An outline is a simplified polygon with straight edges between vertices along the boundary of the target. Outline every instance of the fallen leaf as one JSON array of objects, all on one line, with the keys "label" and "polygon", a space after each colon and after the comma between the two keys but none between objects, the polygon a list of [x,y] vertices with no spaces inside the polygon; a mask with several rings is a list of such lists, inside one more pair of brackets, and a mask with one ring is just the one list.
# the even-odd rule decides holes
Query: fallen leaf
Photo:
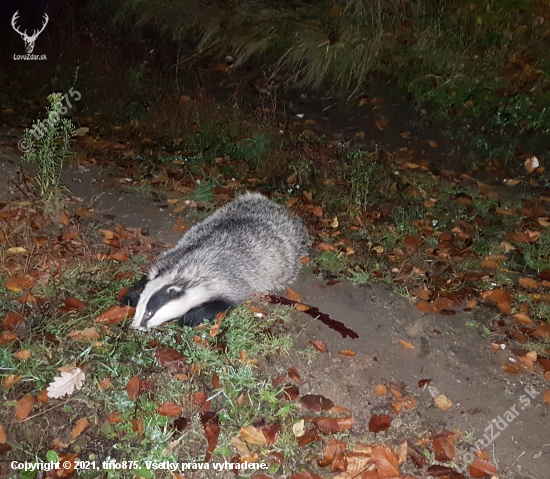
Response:
[{"label": "fallen leaf", "polygon": [[62,300],[62,301],[65,305],[62,309],[61,307],[62,312],[72,312],[81,313],[85,311],[86,307],[85,303],[79,299],[72,297],[67,299]]},{"label": "fallen leaf", "polygon": [[89,425],[89,423],[88,418],[84,417],[80,419],[79,419],[75,425],[72,430],[72,436],[73,440],[77,438]]},{"label": "fallen leaf", "polygon": [[300,398],[301,403],[307,410],[318,411],[322,411],[331,409],[334,405],[333,401],[323,396],[319,395],[305,395]]},{"label": "fallen leaf", "polygon": [[0,424],[0,445],[5,444],[7,440],[7,435],[4,426]]},{"label": "fallen leaf", "polygon": [[521,277],[520,279],[519,277],[519,282],[520,286],[521,286],[528,289],[536,289],[538,288],[538,284],[536,280],[532,278],[525,277]]},{"label": "fallen leaf", "polygon": [[439,146],[437,142],[433,140],[428,140],[429,146],[433,148],[438,148],[438,146]]},{"label": "fallen leaf", "polygon": [[13,357],[17,359],[23,360],[27,360],[29,359],[31,355],[30,350],[26,349],[23,349],[13,354]]},{"label": "fallen leaf", "polygon": [[390,428],[391,424],[391,420],[389,415],[381,414],[383,415],[372,415],[369,421],[369,431],[376,433],[384,431]]},{"label": "fallen leaf", "polygon": [[329,351],[325,343],[319,340],[315,339],[314,340],[310,340],[308,341],[316,350],[320,352],[324,352],[328,353]]},{"label": "fallen leaf", "polygon": [[482,459],[474,459],[474,461],[470,464],[469,469],[470,476],[473,478],[482,478],[489,474],[496,474],[497,472],[496,468],[491,464],[487,461]]},{"label": "fallen leaf", "polygon": [[538,158],[534,155],[527,155],[526,153],[527,156],[525,160],[524,166],[527,172],[529,173],[533,173],[540,165]]},{"label": "fallen leaf", "polygon": [[435,403],[438,408],[445,411],[446,410],[450,409],[453,405],[453,404],[445,395],[441,395],[435,398]]},{"label": "fallen leaf", "polygon": [[435,460],[442,462],[447,462],[453,460],[455,456],[455,447],[454,436],[451,434],[439,434],[434,437],[433,441],[433,445],[435,453]]},{"label": "fallen leaf", "polygon": [[531,325],[535,323],[525,314],[521,313],[518,313],[513,315],[513,318],[516,319],[517,322],[521,324],[526,324]]},{"label": "fallen leaf", "polygon": [[404,348],[409,349],[415,349],[415,347],[411,342],[400,339],[398,341]]},{"label": "fallen leaf", "polygon": [[267,445],[267,441],[262,431],[253,426],[247,426],[245,427],[241,427],[240,431],[240,435],[243,441],[248,444],[261,445]]},{"label": "fallen leaf", "polygon": [[399,476],[399,468],[398,459],[397,455],[393,451],[393,450],[386,446],[373,446],[372,449],[373,459],[375,463],[377,471],[380,475],[395,476]]},{"label": "fallen leaf", "polygon": [[550,406],[550,389],[548,389],[545,393],[543,399],[543,401],[547,403],[548,406]]},{"label": "fallen leaf", "polygon": [[357,353],[356,352],[352,350],[347,350],[347,349],[339,352],[339,354],[344,356],[351,357],[356,356]]},{"label": "fallen leaf", "polygon": [[50,398],[59,398],[73,393],[74,389],[80,389],[85,379],[85,373],[79,368],[73,368],[69,371],[63,371],[60,376],[55,377],[53,381],[49,385],[47,389],[49,399]]},{"label": "fallen leaf", "polygon": [[140,380],[140,379],[139,375],[134,375],[128,382],[126,386],[127,394],[128,392],[128,397],[132,400],[138,399],[137,398],[139,392]]},{"label": "fallen leaf", "polygon": [[178,405],[172,402],[168,401],[167,401],[157,408],[157,412],[162,416],[177,416],[181,414],[182,410],[182,408]]},{"label": "fallen leaf", "polygon": [[122,307],[118,305],[114,305],[109,308],[95,319],[96,323],[107,324],[115,324],[119,323],[128,317],[133,315],[136,309],[130,306],[126,306]]},{"label": "fallen leaf", "polygon": [[2,333],[0,333],[0,344],[3,344],[15,341],[18,339],[18,334],[13,331],[8,331],[10,330],[6,331],[2,331]]},{"label": "fallen leaf", "polygon": [[99,338],[99,335],[94,327],[89,327],[82,330],[74,330],[70,332],[67,336],[68,339],[85,341],[83,340],[94,340]]},{"label": "fallen leaf", "polygon": [[293,380],[298,383],[301,383],[301,378],[298,369],[294,366],[290,366],[287,372],[288,376]]},{"label": "fallen leaf", "polygon": [[34,407],[35,401],[34,397],[29,394],[17,401],[15,408],[15,414],[18,420],[22,420],[27,418]]},{"label": "fallen leaf", "polygon": [[301,294],[287,287],[286,298],[292,301],[294,301],[298,303],[301,303],[303,298]]},{"label": "fallen leaf", "polygon": [[375,394],[380,395],[386,395],[388,391],[388,389],[385,385],[379,384],[374,388],[374,390]]},{"label": "fallen leaf", "polygon": [[36,282],[36,278],[28,274],[24,273],[17,273],[9,278],[5,285],[6,288],[12,291],[17,291],[17,292],[32,288]]}]

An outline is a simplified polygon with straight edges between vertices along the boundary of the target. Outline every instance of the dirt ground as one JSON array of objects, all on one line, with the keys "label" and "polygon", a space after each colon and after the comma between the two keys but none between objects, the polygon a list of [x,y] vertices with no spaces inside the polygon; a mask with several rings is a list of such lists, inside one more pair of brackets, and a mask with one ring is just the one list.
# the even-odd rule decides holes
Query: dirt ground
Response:
[{"label": "dirt ground", "polygon": [[[546,479],[550,468],[550,442],[547,434],[550,427],[550,412],[541,399],[545,389],[544,380],[531,371],[513,377],[501,370],[500,365],[510,355],[506,350],[496,352],[489,347],[491,342],[503,338],[494,333],[486,333],[494,313],[484,308],[472,313],[458,312],[454,317],[422,313],[407,299],[396,295],[385,286],[374,284],[356,286],[345,281],[329,286],[307,267],[292,288],[303,295],[305,303],[318,308],[357,333],[359,339],[343,338],[339,333],[305,314],[297,313],[291,331],[297,335],[296,348],[305,348],[309,340],[318,339],[328,345],[329,353],[318,354],[311,362],[297,354],[275,365],[283,370],[291,363],[299,368],[302,377],[301,394],[321,394],[352,411],[356,422],[350,433],[356,440],[367,443],[375,438],[367,425],[372,414],[383,414],[390,410],[387,399],[375,395],[373,391],[377,384],[398,384],[417,400],[417,407],[394,422],[385,435],[398,434],[402,437],[419,437],[425,432],[458,429],[465,435],[470,435],[472,445],[484,435],[497,437],[486,447],[502,479]],[[120,186],[109,178],[109,172],[105,170],[69,167],[65,170],[65,182],[83,205],[94,209],[99,217],[117,221],[127,227],[142,227],[154,239],[168,243],[174,243],[180,235],[171,231],[174,221],[165,205],[147,198],[121,192]],[[2,146],[0,161],[4,177],[14,181],[19,164],[18,155],[14,149]],[[434,397],[444,394],[454,405],[444,412],[435,406]],[[4,179],[0,184],[0,201],[7,201],[14,186]],[[508,423],[500,418],[514,406],[518,415]],[[10,142],[18,132],[2,130],[2,143]],[[356,351],[356,357],[343,357],[337,353],[345,349]],[[534,397],[528,405],[519,398],[526,395],[526,387]],[[397,340],[410,341],[416,349],[405,349]],[[420,389],[417,382],[423,379],[431,379],[430,385]],[[467,467],[459,457],[455,462],[460,469]],[[463,448],[459,456],[471,451]]]}]

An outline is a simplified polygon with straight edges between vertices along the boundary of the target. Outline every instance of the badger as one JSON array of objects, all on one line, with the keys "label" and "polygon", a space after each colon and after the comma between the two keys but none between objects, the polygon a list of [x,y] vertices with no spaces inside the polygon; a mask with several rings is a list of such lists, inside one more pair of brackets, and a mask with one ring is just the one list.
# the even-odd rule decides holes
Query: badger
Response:
[{"label": "badger", "polygon": [[128,304],[137,306],[131,328],[145,331],[172,320],[178,320],[179,324],[193,326],[216,317],[219,313],[257,293],[267,293],[282,289],[295,280],[301,266],[301,258],[307,254],[305,243],[307,232],[299,218],[290,216],[287,210],[258,193],[246,193],[217,210],[214,214],[191,228],[185,233],[176,246],[160,255],[145,277],[138,282],[131,293],[122,298],[121,305]]}]

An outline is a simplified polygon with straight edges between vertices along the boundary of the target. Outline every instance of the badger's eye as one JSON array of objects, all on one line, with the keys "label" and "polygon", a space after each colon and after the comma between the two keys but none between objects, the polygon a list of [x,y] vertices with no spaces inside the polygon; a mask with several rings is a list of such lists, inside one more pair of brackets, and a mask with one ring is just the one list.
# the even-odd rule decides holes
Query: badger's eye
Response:
[{"label": "badger's eye", "polygon": [[153,315],[153,311],[151,310],[147,310],[144,315],[144,319],[146,320],[150,319]]}]

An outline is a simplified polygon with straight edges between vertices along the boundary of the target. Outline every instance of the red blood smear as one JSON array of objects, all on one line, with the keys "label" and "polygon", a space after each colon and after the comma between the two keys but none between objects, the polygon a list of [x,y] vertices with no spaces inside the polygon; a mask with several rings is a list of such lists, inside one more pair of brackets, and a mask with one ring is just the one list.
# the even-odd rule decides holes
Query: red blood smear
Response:
[{"label": "red blood smear", "polygon": [[[349,337],[353,339],[358,339],[359,335],[354,331],[346,327],[342,322],[331,319],[328,314],[320,312],[318,308],[314,307],[310,307],[307,311],[303,312],[313,318],[319,320],[333,330],[337,331],[344,338]],[[274,304],[292,305],[297,303],[286,298],[273,295],[269,295],[270,302]]]}]

